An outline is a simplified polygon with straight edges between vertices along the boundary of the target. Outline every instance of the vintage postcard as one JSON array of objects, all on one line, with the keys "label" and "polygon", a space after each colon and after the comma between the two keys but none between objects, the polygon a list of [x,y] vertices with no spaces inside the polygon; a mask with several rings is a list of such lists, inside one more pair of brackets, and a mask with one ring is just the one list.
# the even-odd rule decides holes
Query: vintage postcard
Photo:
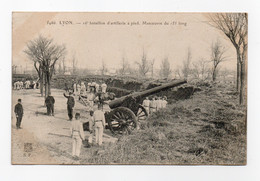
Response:
[{"label": "vintage postcard", "polygon": [[12,138],[12,164],[34,164],[119,165],[123,164],[130,165],[247,165],[247,71],[248,17],[247,13],[130,13],[60,12],[13,12],[12,17],[12,120]]}]

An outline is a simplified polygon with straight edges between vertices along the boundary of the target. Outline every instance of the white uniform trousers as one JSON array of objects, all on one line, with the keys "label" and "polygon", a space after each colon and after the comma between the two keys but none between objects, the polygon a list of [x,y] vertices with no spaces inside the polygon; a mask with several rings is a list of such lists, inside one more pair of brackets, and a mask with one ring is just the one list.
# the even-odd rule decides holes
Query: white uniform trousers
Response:
[{"label": "white uniform trousers", "polygon": [[149,117],[150,112],[149,107],[150,106],[144,106],[145,109]]},{"label": "white uniform trousers", "polygon": [[92,111],[94,106],[94,101],[89,101],[89,106]]},{"label": "white uniform trousers", "polygon": [[104,130],[102,123],[102,121],[98,121],[96,122],[95,123],[95,130],[96,142],[98,145],[102,145],[103,137],[103,128]]},{"label": "white uniform trousers", "polygon": [[81,139],[79,134],[75,134],[75,132],[72,138],[73,140],[72,152],[72,156],[77,156],[79,157],[81,149],[82,141],[82,139]]},{"label": "white uniform trousers", "polygon": [[154,113],[155,111],[156,113],[156,108],[154,107],[150,107],[150,114]]},{"label": "white uniform trousers", "polygon": [[91,132],[88,138],[88,141],[91,145],[93,143],[93,139],[94,133],[93,131],[92,134]]}]

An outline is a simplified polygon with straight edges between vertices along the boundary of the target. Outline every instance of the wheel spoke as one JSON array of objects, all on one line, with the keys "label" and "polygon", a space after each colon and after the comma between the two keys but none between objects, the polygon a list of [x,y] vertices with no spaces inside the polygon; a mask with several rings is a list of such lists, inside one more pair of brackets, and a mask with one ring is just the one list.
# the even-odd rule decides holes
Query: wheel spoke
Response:
[{"label": "wheel spoke", "polygon": [[113,114],[113,115],[117,120],[121,119],[119,117],[118,118],[116,114]]},{"label": "wheel spoke", "polygon": [[[137,116],[139,116],[142,112],[143,114],[143,110],[141,109],[140,113],[138,110]],[[139,108],[139,110],[140,110],[140,109]]]},{"label": "wheel spoke", "polygon": [[138,116],[138,118],[142,117],[146,117],[145,113],[144,115],[143,115]]},{"label": "wheel spoke", "polygon": [[117,123],[113,123],[111,124],[112,126],[116,125],[120,125],[118,122]]}]

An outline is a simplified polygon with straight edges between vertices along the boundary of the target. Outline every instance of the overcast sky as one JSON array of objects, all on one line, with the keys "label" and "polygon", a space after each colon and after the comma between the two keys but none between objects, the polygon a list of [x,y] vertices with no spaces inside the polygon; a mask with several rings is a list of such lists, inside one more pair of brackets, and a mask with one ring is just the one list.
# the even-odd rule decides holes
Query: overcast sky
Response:
[{"label": "overcast sky", "polygon": [[[136,66],[135,62],[141,60],[143,50],[145,51],[149,60],[155,59],[155,68],[159,68],[163,58],[168,57],[172,70],[181,66],[183,61],[187,55],[188,48],[191,48],[192,57],[192,61],[195,62],[202,58],[210,60],[210,45],[219,39],[228,50],[226,55],[229,59],[221,65],[229,69],[235,70],[236,64],[236,56],[235,51],[228,39],[221,32],[207,24],[207,19],[204,14],[196,13],[137,13],[42,13],[13,13],[13,65],[32,66],[32,62],[28,59],[23,51],[26,49],[26,42],[34,39],[41,35],[51,38],[58,44],[65,44],[68,52],[65,57],[68,65],[74,54],[78,62],[78,67],[82,68],[97,69],[101,67],[103,60],[108,68],[119,68],[121,63],[122,57],[125,57],[132,66]],[[155,23],[169,22],[169,25],[143,25],[143,21]],[[68,21],[74,24],[61,25],[59,21]],[[107,23],[108,21],[118,23],[115,25],[103,25],[103,23]],[[131,25],[131,22],[139,22],[139,25]],[[90,21],[96,23],[95,25],[89,25]],[[126,25],[117,25],[123,21]],[[85,25],[86,21],[89,24]],[[57,24],[50,24],[53,22]]]}]

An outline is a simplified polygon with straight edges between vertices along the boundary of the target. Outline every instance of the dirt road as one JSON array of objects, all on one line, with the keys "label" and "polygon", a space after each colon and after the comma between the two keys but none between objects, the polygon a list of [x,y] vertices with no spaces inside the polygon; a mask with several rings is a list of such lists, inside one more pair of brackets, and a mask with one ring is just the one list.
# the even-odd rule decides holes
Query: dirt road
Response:
[{"label": "dirt road", "polygon": [[[66,104],[67,99],[63,97],[63,90],[52,89],[52,95],[55,99],[55,115],[54,117],[46,115],[46,108],[44,105],[44,98],[40,97],[39,90],[27,89],[29,90],[13,90],[12,109],[12,113],[18,98],[21,98],[24,109],[24,116],[21,125],[23,129],[17,130],[15,126],[16,120],[15,116],[12,114],[12,163],[15,164],[80,164],[81,160],[74,161],[71,155],[72,145],[72,140],[70,137],[70,122],[68,119]],[[105,130],[104,143],[102,147],[82,148],[81,154],[85,161],[91,155],[87,154],[90,150],[96,152],[102,151],[106,146],[116,141],[116,138],[109,136],[109,130]],[[86,107],[77,101],[73,113],[80,112],[82,122],[88,122],[88,113]],[[85,131],[86,138],[88,138],[89,133]]]}]

